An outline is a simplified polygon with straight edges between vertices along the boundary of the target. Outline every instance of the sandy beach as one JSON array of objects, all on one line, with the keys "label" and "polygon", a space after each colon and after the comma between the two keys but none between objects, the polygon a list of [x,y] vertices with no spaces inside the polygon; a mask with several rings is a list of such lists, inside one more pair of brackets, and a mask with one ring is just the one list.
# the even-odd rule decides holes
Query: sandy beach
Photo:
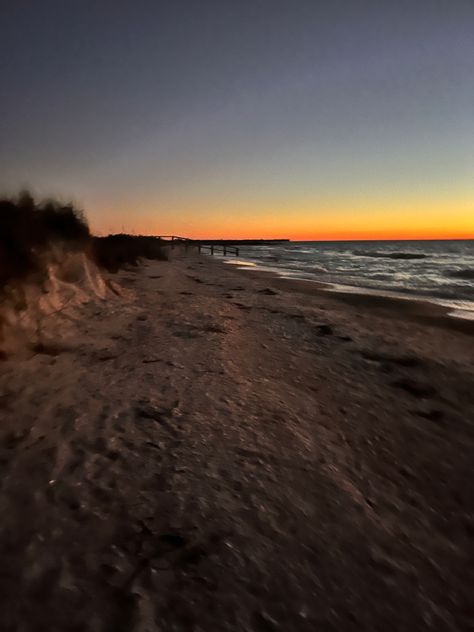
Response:
[{"label": "sandy beach", "polygon": [[7,357],[0,362],[1,565],[0,570],[0,630],[7,632],[47,631],[138,632],[161,631],[468,630],[472,624],[474,502],[472,493],[474,432],[474,322],[448,318],[442,310],[406,302],[324,292],[315,285],[240,270],[213,259],[183,253],[166,262],[149,262],[110,277],[124,290],[54,314],[43,325],[43,345]]}]

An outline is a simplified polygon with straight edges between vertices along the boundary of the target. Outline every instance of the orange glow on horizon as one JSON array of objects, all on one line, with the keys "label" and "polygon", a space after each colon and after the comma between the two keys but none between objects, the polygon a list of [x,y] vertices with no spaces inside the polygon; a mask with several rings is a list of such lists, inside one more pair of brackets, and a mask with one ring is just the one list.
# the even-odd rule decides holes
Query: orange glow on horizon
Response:
[{"label": "orange glow on horizon", "polygon": [[360,241],[409,240],[474,240],[474,230],[467,231],[459,230],[427,230],[423,231],[399,230],[361,230],[353,231],[341,229],[341,230],[301,232],[296,233],[276,231],[261,231],[257,232],[244,230],[220,231],[213,229],[205,231],[167,231],[126,229],[123,231],[121,226],[107,230],[98,230],[93,232],[100,235],[123,232],[140,235],[169,235],[173,234],[198,240],[211,239],[269,239],[288,239],[292,241]]},{"label": "orange glow on horizon", "polygon": [[396,230],[392,231],[386,230],[337,231],[324,232],[318,233],[300,233],[287,237],[293,241],[357,241],[410,240],[467,240],[474,239],[474,230],[468,232],[452,230],[450,231],[438,230],[412,231],[408,230]]},{"label": "orange glow on horizon", "polygon": [[[436,231],[414,232],[408,230],[404,231],[353,231],[337,231],[314,233],[280,233],[266,232],[256,233],[244,231],[220,232],[211,231],[205,232],[189,233],[178,235],[198,240],[213,239],[240,239],[261,240],[288,239],[292,241],[377,241],[392,240],[396,241],[413,240],[474,240],[474,231],[469,232],[455,231],[448,232],[444,231]],[[143,232],[142,234],[159,234],[152,232]]]},{"label": "orange glow on horizon", "polygon": [[221,207],[190,202],[186,205],[169,205],[166,211],[145,211],[132,216],[124,210],[116,214],[110,213],[110,224],[103,220],[96,225],[92,220],[92,229],[99,234],[114,232],[126,232],[151,235],[175,235],[197,239],[289,239],[293,241],[399,240],[474,239],[474,210],[471,200],[464,196],[461,200],[399,200],[390,202],[386,200],[356,201],[341,200],[316,204],[274,203],[271,208],[254,208],[236,204],[224,212]]},{"label": "orange glow on horizon", "polygon": [[[210,229],[206,231],[185,231],[181,230],[171,231],[143,230],[125,229],[125,232],[143,235],[168,235],[175,234],[179,236],[200,240],[209,239],[288,239],[292,241],[355,241],[414,240],[474,240],[474,230],[467,231],[459,230],[395,230],[359,230],[355,231],[340,229],[340,230],[301,232],[296,233],[276,231],[248,231],[244,230],[220,231]],[[122,232],[122,228],[118,227],[107,230],[99,230],[94,232],[101,235]]]}]

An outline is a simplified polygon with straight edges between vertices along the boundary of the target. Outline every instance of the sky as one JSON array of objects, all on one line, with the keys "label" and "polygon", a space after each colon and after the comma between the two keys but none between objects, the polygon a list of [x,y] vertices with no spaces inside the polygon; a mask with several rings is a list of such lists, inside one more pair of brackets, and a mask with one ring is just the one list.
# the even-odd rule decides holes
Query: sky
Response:
[{"label": "sky", "polygon": [[0,0],[0,88],[0,191],[11,194],[26,186],[39,195],[71,199],[86,212],[93,230],[99,234],[121,231],[206,238],[376,239],[405,238],[474,238],[474,0],[14,0]]}]

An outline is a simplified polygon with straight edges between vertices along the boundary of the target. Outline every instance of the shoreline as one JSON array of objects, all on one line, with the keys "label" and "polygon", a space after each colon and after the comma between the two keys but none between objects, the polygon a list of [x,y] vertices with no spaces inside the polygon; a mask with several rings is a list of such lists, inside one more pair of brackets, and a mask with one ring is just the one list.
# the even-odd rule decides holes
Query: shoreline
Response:
[{"label": "shoreline", "polygon": [[388,316],[392,311],[394,318],[398,314],[404,314],[420,322],[436,325],[469,334],[474,336],[474,312],[469,317],[453,314],[454,308],[440,304],[426,297],[389,294],[370,288],[364,288],[357,286],[341,286],[345,289],[340,289],[341,285],[318,280],[304,279],[283,276],[276,270],[265,270],[253,265],[240,265],[229,260],[215,258],[218,262],[245,274],[250,273],[254,276],[272,278],[283,287],[288,287],[300,292],[309,294],[318,293],[329,295],[336,299],[349,304],[375,308],[386,311]]}]

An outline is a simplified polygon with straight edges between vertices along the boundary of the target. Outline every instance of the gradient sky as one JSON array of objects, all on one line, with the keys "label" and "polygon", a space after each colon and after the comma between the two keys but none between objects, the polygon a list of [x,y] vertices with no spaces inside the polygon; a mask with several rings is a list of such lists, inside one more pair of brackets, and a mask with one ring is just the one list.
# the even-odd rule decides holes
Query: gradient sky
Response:
[{"label": "gradient sky", "polygon": [[474,237],[474,0],[78,0],[0,0],[0,88],[0,189],[11,193],[26,185],[41,195],[51,194],[73,199],[87,211],[93,230],[103,233],[120,230],[201,237],[285,237],[305,239]]}]

